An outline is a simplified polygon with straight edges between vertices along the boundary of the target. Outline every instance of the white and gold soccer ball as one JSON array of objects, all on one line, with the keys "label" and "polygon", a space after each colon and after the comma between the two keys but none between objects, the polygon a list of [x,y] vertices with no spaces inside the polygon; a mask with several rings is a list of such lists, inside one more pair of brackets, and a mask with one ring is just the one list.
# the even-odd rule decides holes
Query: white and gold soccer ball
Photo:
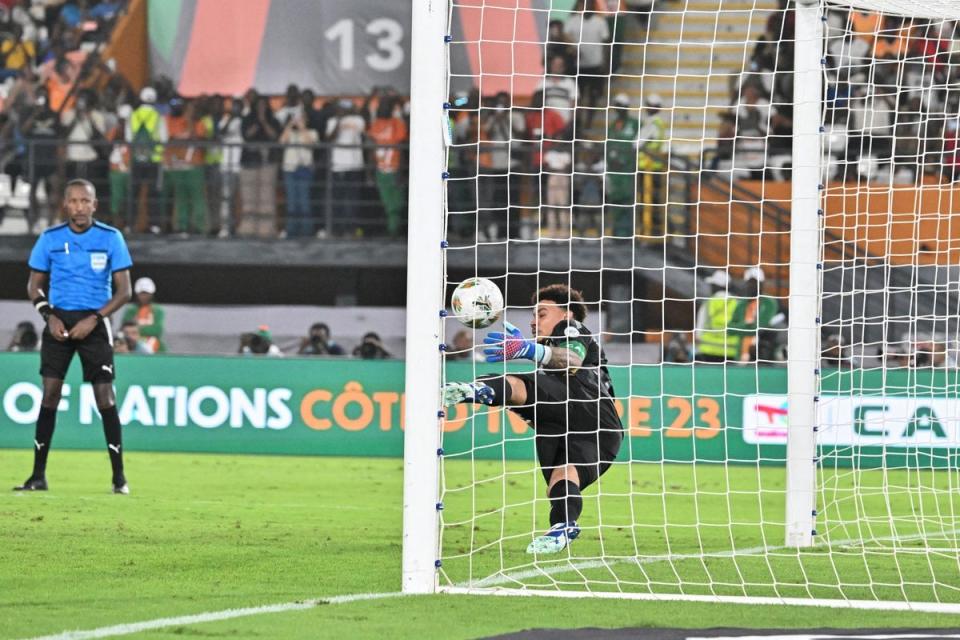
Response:
[{"label": "white and gold soccer ball", "polygon": [[451,307],[454,317],[467,326],[474,328],[481,328],[489,326],[499,319],[504,309],[504,298],[498,286],[488,279],[475,277],[462,281],[454,291],[451,298]]}]

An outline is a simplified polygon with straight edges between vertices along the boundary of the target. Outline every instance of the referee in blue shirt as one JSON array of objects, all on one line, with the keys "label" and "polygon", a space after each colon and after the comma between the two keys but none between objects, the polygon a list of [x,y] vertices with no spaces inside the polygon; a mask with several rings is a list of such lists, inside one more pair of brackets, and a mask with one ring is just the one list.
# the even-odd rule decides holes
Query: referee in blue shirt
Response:
[{"label": "referee in blue shirt", "polygon": [[93,220],[97,205],[95,188],[89,181],[77,179],[69,182],[65,190],[63,206],[68,222],[47,229],[37,240],[29,259],[28,297],[46,322],[42,337],[40,373],[42,377],[43,393],[35,434],[34,465],[32,474],[17,490],[25,491],[48,490],[45,471],[64,379],[75,353],[79,353],[84,381],[92,383],[97,406],[102,418],[112,470],[113,493],[129,494],[123,469],[121,427],[113,389],[114,371],[113,338],[108,317],[131,299],[131,258],[120,230]]}]

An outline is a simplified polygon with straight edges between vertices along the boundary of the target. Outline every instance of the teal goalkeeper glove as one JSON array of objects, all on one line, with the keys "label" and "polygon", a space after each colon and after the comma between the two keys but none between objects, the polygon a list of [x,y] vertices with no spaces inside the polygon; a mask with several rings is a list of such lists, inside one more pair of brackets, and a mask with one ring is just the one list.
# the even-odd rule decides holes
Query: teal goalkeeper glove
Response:
[{"label": "teal goalkeeper glove", "polygon": [[523,359],[533,360],[542,364],[549,357],[547,348],[543,345],[537,343],[532,339],[526,339],[518,328],[504,320],[505,333],[499,332],[490,332],[484,339],[484,344],[491,345],[484,349],[487,362],[502,362],[506,360]]}]

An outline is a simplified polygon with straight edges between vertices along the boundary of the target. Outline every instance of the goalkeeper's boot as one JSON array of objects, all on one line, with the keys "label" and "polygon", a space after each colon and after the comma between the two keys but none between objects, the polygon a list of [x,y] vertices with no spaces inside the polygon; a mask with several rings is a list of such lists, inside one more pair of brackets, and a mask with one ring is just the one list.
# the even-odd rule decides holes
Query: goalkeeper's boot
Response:
[{"label": "goalkeeper's boot", "polygon": [[483,382],[473,382],[469,383],[461,382],[451,382],[444,385],[442,394],[444,406],[449,406],[461,403],[468,402],[487,405],[492,405],[494,401],[494,390]]},{"label": "goalkeeper's boot", "polygon": [[115,494],[129,495],[130,491],[127,482],[122,476],[118,478],[114,478],[112,485],[112,492]]},{"label": "goalkeeper's boot", "polygon": [[41,476],[40,477],[32,476],[21,485],[13,487],[13,491],[48,491],[48,486],[45,477]]},{"label": "goalkeeper's boot", "polygon": [[576,520],[568,523],[559,523],[552,526],[545,535],[535,538],[528,546],[526,550],[527,554],[552,554],[560,552],[568,546],[570,542],[579,536],[581,531],[576,522]]}]

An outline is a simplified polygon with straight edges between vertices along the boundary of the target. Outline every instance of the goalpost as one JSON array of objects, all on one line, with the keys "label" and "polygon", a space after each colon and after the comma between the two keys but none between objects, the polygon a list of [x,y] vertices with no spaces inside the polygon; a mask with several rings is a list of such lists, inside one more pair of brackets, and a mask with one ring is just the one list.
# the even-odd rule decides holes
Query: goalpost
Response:
[{"label": "goalpost", "polygon": [[[949,0],[778,1],[770,0],[585,1],[597,14],[580,14],[576,0],[437,0],[413,3],[403,554],[403,590],[408,593],[449,592],[797,604],[960,612],[960,226],[952,217],[960,214],[960,5]],[[489,277],[505,292],[507,318],[529,335],[530,295],[555,281],[582,290],[590,313],[586,323],[606,352],[626,437],[612,468],[584,493],[581,537],[557,556],[526,555],[526,544],[546,528],[550,506],[533,450],[534,432],[512,413],[474,405],[441,406],[440,385],[489,373],[534,369],[523,364],[489,365],[475,359],[486,330],[470,330],[447,316],[450,292],[463,278]],[[701,309],[726,305],[722,362],[709,362]]]}]

